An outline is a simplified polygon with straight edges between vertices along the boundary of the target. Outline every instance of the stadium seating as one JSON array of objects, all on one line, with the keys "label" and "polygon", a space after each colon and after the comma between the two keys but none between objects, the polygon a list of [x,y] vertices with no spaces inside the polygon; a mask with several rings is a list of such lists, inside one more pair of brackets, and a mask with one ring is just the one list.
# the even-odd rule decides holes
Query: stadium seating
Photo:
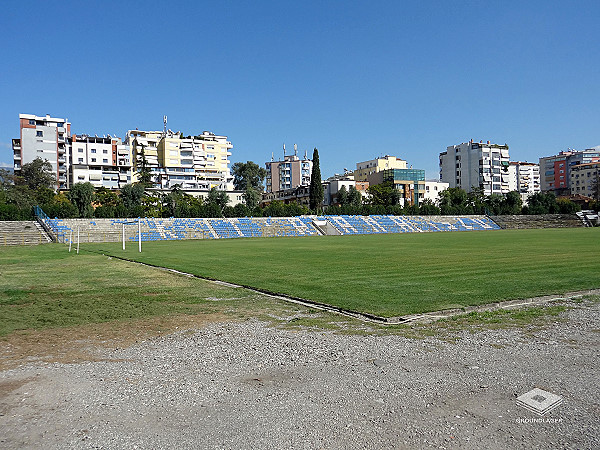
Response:
[{"label": "stadium seating", "polygon": [[[140,218],[141,240],[146,241],[196,239],[220,239],[285,236],[314,236],[322,234],[313,222],[316,216],[300,216],[302,217],[254,218],[250,217],[238,218]],[[486,216],[467,216],[463,217],[445,216],[399,216],[379,215],[367,216],[329,215],[318,218],[326,221],[337,234],[347,235],[389,233],[456,231],[489,230],[499,229],[499,226]],[[45,217],[44,222],[60,242],[68,243],[72,235],[75,242],[78,229],[80,242],[116,242],[122,239],[124,223],[126,240],[133,241],[138,240],[138,219],[52,219]]]}]

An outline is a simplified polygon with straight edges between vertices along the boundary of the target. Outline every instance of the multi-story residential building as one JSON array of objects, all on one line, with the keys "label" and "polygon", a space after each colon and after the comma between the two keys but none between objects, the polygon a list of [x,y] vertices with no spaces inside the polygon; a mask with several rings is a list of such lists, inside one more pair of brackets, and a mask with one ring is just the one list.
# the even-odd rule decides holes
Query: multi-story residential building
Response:
[{"label": "multi-story residential building", "polygon": [[570,167],[570,176],[571,186],[570,191],[571,195],[580,195],[593,198],[600,201],[598,189],[600,188],[600,162],[593,162],[591,163],[578,164]]},{"label": "multi-story residential building", "polygon": [[169,189],[178,184],[185,190],[209,190],[214,187],[226,191],[234,191],[233,178],[229,168],[232,145],[225,136],[219,136],[207,131],[200,135],[184,137],[180,132],[174,133],[168,129],[157,145],[158,152],[159,172],[159,186],[164,189]]},{"label": "multi-story residential building", "polygon": [[535,163],[510,161],[508,169],[509,179],[509,191],[518,191],[525,205],[530,194],[540,192],[540,174],[539,165]]},{"label": "multi-story residential building", "polygon": [[370,186],[381,184],[387,182],[391,182],[395,189],[399,191],[401,199],[400,204],[404,206],[408,204],[413,205],[419,205],[425,197],[425,171],[421,169],[413,169],[412,167],[407,169],[386,169],[378,172],[374,172],[369,175],[367,180]]},{"label": "multi-story residential building", "polygon": [[297,154],[297,146],[294,144],[294,155],[286,155],[285,144],[283,148],[284,156],[282,161],[275,161],[273,155],[271,161],[266,163],[267,176],[266,177],[266,193],[281,191],[287,191],[302,186],[310,186],[312,169],[312,161],[307,158],[306,151],[303,159],[300,159]]},{"label": "multi-story residential building", "polygon": [[507,145],[490,144],[490,141],[477,143],[472,141],[457,145],[449,146],[445,152],[440,153],[439,159],[440,175],[440,181],[448,183],[450,188],[458,187],[468,192],[474,187],[482,187],[485,195],[498,194],[505,194],[509,192],[509,176],[508,172],[509,162],[509,150]]},{"label": "multi-story residential building", "polygon": [[71,151],[72,183],[83,182],[89,182],[96,187],[104,187],[110,189],[118,189],[132,182],[131,158],[129,146],[123,145],[120,138],[108,136],[103,137],[83,135],[73,135],[71,139]]},{"label": "multi-story residential building", "polygon": [[335,205],[339,204],[338,197],[338,193],[344,186],[347,192],[350,190],[350,187],[356,188],[356,182],[352,173],[347,173],[342,175],[336,174],[333,176],[322,182],[324,194],[323,206]]},{"label": "multi-story residential building", "polygon": [[169,189],[178,184],[186,191],[207,191],[214,187],[226,191],[233,191],[233,178],[229,168],[232,145],[225,136],[220,136],[205,130],[201,135],[184,137],[180,132],[175,133],[170,130],[162,131],[152,131],[128,130],[125,143],[131,146],[134,165],[134,181],[137,181],[138,173],[143,149],[147,165],[152,174],[152,184],[161,189]]},{"label": "multi-story residential building", "polygon": [[369,175],[388,169],[407,169],[407,162],[394,156],[386,155],[385,156],[367,161],[360,162],[356,164],[356,169],[354,172],[354,179],[357,181],[367,181]]},{"label": "multi-story residential building", "polygon": [[449,183],[439,181],[435,180],[425,180],[425,188],[423,198],[429,200],[435,204],[437,204],[439,197],[439,193],[449,188]]},{"label": "multi-story residential building", "polygon": [[553,192],[557,195],[569,195],[571,192],[570,167],[581,164],[600,162],[600,149],[587,149],[582,151],[571,150],[558,152],[558,155],[539,158],[539,164],[541,175],[541,190],[545,192]]},{"label": "multi-story residential building", "polygon": [[27,114],[20,114],[20,139],[13,139],[13,153],[15,174],[19,173],[23,164],[27,164],[38,158],[48,161],[52,167],[52,171],[56,178],[56,189],[69,189],[69,159],[70,155],[69,142],[71,124],[66,119],[54,118],[49,115],[43,117]]},{"label": "multi-story residential building", "polygon": [[158,145],[163,136],[164,131],[144,131],[136,129],[128,131],[125,138],[125,144],[130,147],[133,167],[133,182],[137,182],[139,167],[143,153],[148,168],[152,174],[152,183],[160,184],[160,174],[161,174],[158,155]]}]

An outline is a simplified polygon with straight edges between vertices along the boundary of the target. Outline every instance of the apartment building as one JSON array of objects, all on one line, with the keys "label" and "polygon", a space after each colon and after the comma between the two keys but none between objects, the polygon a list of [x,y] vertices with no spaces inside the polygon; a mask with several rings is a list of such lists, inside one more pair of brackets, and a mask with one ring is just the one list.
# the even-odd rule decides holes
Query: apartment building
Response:
[{"label": "apartment building", "polygon": [[323,206],[335,205],[339,204],[338,195],[339,191],[344,187],[348,193],[351,187],[356,188],[356,182],[352,173],[348,173],[344,174],[336,174],[324,181],[322,183],[324,194]]},{"label": "apartment building", "polygon": [[357,181],[367,181],[369,175],[388,169],[407,169],[407,162],[394,156],[386,155],[385,156],[371,160],[360,162],[356,164],[356,169],[354,172],[354,179]]},{"label": "apartment building", "polygon": [[70,139],[72,172],[71,177],[71,183],[89,182],[96,187],[104,187],[110,189],[121,189],[124,185],[132,182],[132,166],[129,146],[123,144],[119,137],[104,136],[74,135]]},{"label": "apartment building", "polygon": [[66,119],[54,118],[49,115],[42,117],[29,114],[19,114],[20,128],[20,139],[12,139],[14,166],[15,174],[19,174],[23,164],[30,163],[37,158],[48,161],[52,167],[52,171],[56,178],[56,189],[69,189],[69,160],[70,156],[69,139],[71,131],[71,125]]},{"label": "apartment building", "polygon": [[600,162],[600,150],[596,149],[587,149],[582,151],[570,150],[566,151],[562,151],[555,155],[540,158],[539,163],[541,178],[541,190],[545,192],[553,192],[557,195],[571,195],[571,189],[570,168],[577,165]]},{"label": "apartment building", "polygon": [[158,145],[163,136],[163,131],[144,131],[136,129],[137,130],[129,130],[126,134],[124,143],[131,149],[131,155],[133,167],[132,182],[137,182],[139,166],[142,155],[145,157],[146,163],[152,174],[152,182],[156,184],[160,183],[160,176],[161,172],[159,163],[158,152]]},{"label": "apartment building", "polygon": [[539,164],[526,162],[511,161],[508,168],[509,180],[509,191],[518,191],[522,200],[526,205],[528,196],[541,190]]},{"label": "apartment building", "polygon": [[473,187],[482,187],[485,195],[498,194],[505,194],[509,192],[509,152],[508,145],[491,144],[490,141],[484,142],[471,141],[447,147],[447,150],[439,154],[440,181],[448,183],[450,188],[458,187],[469,193]]},{"label": "apartment building", "polygon": [[283,147],[283,160],[275,161],[272,155],[271,161],[266,163],[267,176],[266,177],[266,193],[291,190],[301,186],[310,186],[312,169],[312,161],[308,159],[305,150],[304,158],[300,159],[297,154],[297,145],[294,145],[294,155],[286,155],[285,144]]},{"label": "apartment building", "polygon": [[185,190],[203,190],[208,191],[214,187],[226,191],[233,191],[233,177],[230,171],[230,160],[232,145],[225,136],[220,136],[208,131],[196,136],[189,136],[185,137],[179,132],[175,133],[168,129],[157,145],[158,162],[159,168],[157,172],[157,185],[164,189],[169,189],[178,184]]},{"label": "apartment building", "polygon": [[439,181],[435,180],[425,180],[423,200],[424,199],[430,200],[432,203],[437,204],[439,197],[439,193],[449,188],[449,183]]},{"label": "apartment building", "polygon": [[600,162],[593,162],[591,163],[578,164],[570,167],[570,191],[571,195],[581,195],[599,200],[600,200],[598,189],[600,186]]}]

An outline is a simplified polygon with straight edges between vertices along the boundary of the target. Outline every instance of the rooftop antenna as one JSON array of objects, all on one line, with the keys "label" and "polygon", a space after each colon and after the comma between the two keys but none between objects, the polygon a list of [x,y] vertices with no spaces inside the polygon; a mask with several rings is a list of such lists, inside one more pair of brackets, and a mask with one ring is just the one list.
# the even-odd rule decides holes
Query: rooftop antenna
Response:
[{"label": "rooftop antenna", "polygon": [[163,122],[164,126],[163,131],[163,135],[166,136],[167,126],[167,115],[164,115],[163,118]]},{"label": "rooftop antenna", "polygon": [[305,148],[304,159],[305,160],[307,160],[307,151]]},{"label": "rooftop antenna", "polygon": [[274,160],[274,154],[272,151],[271,161],[273,162]]},{"label": "rooftop antenna", "polygon": [[297,156],[297,144],[294,144],[294,155]]},{"label": "rooftop antenna", "polygon": [[283,145],[283,150],[284,160],[286,155],[286,150],[285,143]]}]

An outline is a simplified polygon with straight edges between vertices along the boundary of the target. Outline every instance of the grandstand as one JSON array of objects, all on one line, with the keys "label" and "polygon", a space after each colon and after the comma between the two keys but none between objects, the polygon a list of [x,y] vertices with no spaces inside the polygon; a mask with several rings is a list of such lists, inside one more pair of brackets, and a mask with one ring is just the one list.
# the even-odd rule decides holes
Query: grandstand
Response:
[{"label": "grandstand", "polygon": [[486,216],[466,216],[462,217],[440,216],[389,216],[385,215],[363,216],[334,215],[326,216],[310,216],[269,218],[163,218],[99,219],[51,219],[40,215],[39,219],[54,236],[58,242],[68,243],[71,237],[75,242],[79,233],[79,242],[117,242],[123,240],[123,230],[127,241],[138,241],[138,219],[142,241],[200,239],[219,239],[288,236],[292,237],[330,235],[346,235],[388,233],[488,230],[495,230],[501,228]]}]

